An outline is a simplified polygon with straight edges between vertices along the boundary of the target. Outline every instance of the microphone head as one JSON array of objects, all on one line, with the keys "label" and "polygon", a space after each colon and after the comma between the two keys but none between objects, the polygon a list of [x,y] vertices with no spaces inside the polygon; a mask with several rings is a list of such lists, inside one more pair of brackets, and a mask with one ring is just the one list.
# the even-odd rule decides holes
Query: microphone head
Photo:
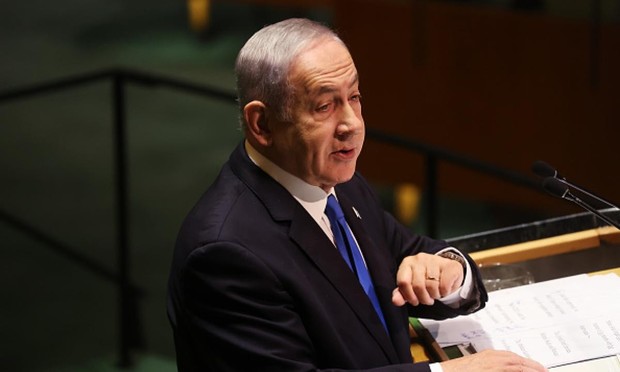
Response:
[{"label": "microphone head", "polygon": [[558,177],[558,173],[557,170],[547,163],[543,161],[537,160],[539,161],[535,161],[532,165],[532,171],[537,175],[544,178],[547,177]]},{"label": "microphone head", "polygon": [[554,196],[561,198],[565,198],[569,191],[569,187],[565,183],[558,179],[554,177],[548,177],[543,180],[543,188],[549,193]]}]

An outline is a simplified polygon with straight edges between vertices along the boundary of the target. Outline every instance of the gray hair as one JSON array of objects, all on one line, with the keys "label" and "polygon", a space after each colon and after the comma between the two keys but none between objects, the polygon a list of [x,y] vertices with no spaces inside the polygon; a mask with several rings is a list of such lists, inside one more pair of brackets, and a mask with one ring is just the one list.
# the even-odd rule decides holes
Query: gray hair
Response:
[{"label": "gray hair", "polygon": [[239,104],[242,115],[240,120],[242,129],[245,125],[243,118],[243,107],[253,100],[259,100],[272,109],[279,120],[290,121],[293,92],[288,80],[288,73],[295,58],[315,41],[324,38],[332,38],[342,42],[335,32],[322,24],[306,19],[292,18],[264,27],[253,35],[246,43],[240,51],[236,61],[235,70],[237,81],[237,91]]}]

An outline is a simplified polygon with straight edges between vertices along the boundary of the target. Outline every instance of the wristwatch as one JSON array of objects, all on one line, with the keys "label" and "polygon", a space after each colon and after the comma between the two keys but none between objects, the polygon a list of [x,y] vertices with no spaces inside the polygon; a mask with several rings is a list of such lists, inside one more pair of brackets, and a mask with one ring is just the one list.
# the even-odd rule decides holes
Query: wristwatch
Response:
[{"label": "wristwatch", "polygon": [[439,254],[438,255],[438,256],[452,260],[459,262],[462,266],[464,270],[466,266],[466,264],[465,259],[461,256],[453,252],[447,251],[446,251]]},{"label": "wristwatch", "polygon": [[[462,314],[467,314],[472,313],[484,307],[484,305],[488,298],[483,285],[479,278],[478,279],[474,278],[471,282],[472,285],[469,299],[465,299],[460,305],[460,310]],[[465,273],[467,265],[465,259],[460,255],[452,251],[445,251],[437,255],[445,258],[459,262],[462,266]],[[463,284],[465,280],[465,274],[463,279]]]}]

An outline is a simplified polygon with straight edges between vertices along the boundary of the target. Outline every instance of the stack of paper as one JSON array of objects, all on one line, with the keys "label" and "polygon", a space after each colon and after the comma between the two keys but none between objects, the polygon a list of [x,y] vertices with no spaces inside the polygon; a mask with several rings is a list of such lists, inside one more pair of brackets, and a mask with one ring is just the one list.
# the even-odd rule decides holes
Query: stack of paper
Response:
[{"label": "stack of paper", "polygon": [[548,367],[558,366],[613,355],[620,354],[620,277],[614,274],[589,276],[581,275],[501,290],[489,293],[489,301],[484,309],[471,315],[440,321],[422,320],[422,324],[428,329],[442,347],[458,344],[472,344],[477,351],[488,349],[508,350],[535,360]]}]

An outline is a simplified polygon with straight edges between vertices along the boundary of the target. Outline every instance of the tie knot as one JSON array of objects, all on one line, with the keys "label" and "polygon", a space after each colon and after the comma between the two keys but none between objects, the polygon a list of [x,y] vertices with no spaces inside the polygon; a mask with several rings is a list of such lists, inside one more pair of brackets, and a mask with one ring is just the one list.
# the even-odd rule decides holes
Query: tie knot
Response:
[{"label": "tie knot", "polygon": [[339,204],[339,203],[332,193],[331,195],[330,193],[327,200],[326,213],[330,218],[336,218],[336,220],[338,220],[344,217],[344,214]]}]

